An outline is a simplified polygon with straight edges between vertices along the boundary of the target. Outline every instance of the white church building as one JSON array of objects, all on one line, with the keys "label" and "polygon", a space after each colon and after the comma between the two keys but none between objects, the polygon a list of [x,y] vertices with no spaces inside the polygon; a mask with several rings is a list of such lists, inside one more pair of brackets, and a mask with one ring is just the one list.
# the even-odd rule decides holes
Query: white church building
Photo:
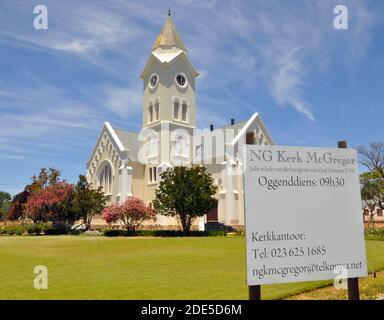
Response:
[{"label": "white church building", "polygon": [[[149,205],[155,197],[155,192],[160,180],[160,173],[179,165],[204,165],[212,176],[214,183],[217,187],[217,207],[206,216],[195,221],[194,227],[202,229],[206,225],[222,225],[240,228],[244,225],[242,166],[242,147],[245,143],[266,145],[274,143],[258,113],[251,114],[248,120],[236,123],[232,118],[226,127],[214,129],[213,125],[207,130],[197,130],[196,125],[196,80],[198,73],[189,60],[188,52],[175,28],[172,16],[169,15],[162,30],[155,42],[141,76],[143,85],[142,131],[133,132],[113,127],[109,122],[105,122],[98,139],[87,163],[87,179],[95,186],[102,186],[105,193],[111,196],[111,203],[121,203],[133,196],[141,199]],[[148,222],[145,227],[150,228],[174,229],[178,227],[177,219],[158,215],[157,222]]]}]

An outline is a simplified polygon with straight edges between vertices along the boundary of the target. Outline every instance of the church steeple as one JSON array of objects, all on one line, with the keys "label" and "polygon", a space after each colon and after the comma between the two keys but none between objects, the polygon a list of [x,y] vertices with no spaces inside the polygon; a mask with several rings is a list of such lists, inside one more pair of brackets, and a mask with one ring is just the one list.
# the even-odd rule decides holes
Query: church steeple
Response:
[{"label": "church steeple", "polygon": [[167,19],[162,30],[158,36],[152,48],[152,51],[160,47],[161,48],[167,49],[172,47],[176,47],[184,51],[187,51],[186,47],[184,46],[183,42],[176,29],[172,16],[169,11]]},{"label": "church steeple", "polygon": [[163,27],[154,44],[141,76],[143,83],[143,127],[157,128],[163,122],[172,123],[173,127],[188,128],[195,128],[195,80],[198,74],[189,60],[187,50],[176,29],[173,21],[173,17],[169,14]]}]

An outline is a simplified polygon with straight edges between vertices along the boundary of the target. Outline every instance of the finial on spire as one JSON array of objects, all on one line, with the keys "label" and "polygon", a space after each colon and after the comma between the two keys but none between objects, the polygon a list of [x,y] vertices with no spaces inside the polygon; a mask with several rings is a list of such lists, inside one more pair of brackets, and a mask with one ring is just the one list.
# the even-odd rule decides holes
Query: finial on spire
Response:
[{"label": "finial on spire", "polygon": [[172,16],[170,15],[172,14],[170,9],[168,9],[168,16]]}]

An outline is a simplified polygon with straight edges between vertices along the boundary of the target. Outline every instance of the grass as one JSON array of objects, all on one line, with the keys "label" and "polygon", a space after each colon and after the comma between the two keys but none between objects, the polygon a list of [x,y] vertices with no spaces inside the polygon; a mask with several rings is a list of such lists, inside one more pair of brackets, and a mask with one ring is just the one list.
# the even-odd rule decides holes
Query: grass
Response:
[{"label": "grass", "polygon": [[[374,300],[379,298],[382,299],[384,298],[384,271],[382,271],[377,273],[376,278],[371,273],[368,277],[359,280],[360,299],[365,300]],[[303,293],[287,298],[290,300],[346,300],[348,296],[347,290],[336,290],[333,286],[329,286],[329,287],[318,289]]]},{"label": "grass", "polygon": [[[247,299],[247,288],[245,282],[245,254],[244,237],[167,238],[117,238],[74,236],[44,236],[38,237],[18,236],[4,237],[0,238],[0,282],[1,286],[0,299]],[[329,284],[329,281],[296,283],[262,286],[262,299],[279,299]],[[384,270],[384,241],[367,241],[367,252],[370,270]],[[33,288],[33,267],[40,264],[47,266],[49,271],[49,290],[37,290]]]}]

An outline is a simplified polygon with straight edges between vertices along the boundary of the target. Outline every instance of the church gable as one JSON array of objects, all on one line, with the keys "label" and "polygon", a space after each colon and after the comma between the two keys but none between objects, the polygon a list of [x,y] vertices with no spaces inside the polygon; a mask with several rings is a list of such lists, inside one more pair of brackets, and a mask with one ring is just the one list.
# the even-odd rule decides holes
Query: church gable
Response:
[{"label": "church gable", "polygon": [[154,65],[157,63],[163,67],[169,67],[179,60],[182,60],[186,66],[191,76],[195,78],[200,74],[196,71],[183,51],[178,50],[174,52],[169,53],[157,52],[152,52],[149,58],[141,75],[140,74],[141,79],[147,79],[149,76]]},{"label": "church gable", "polygon": [[108,122],[106,122],[103,128],[99,137],[98,141],[95,146],[91,156],[87,164],[88,176],[91,181],[97,181],[97,175],[102,167],[107,163],[111,166],[112,174],[120,167],[125,159],[127,159],[127,151],[126,149],[118,137],[114,130]]},{"label": "church gable", "polygon": [[233,147],[237,145],[242,140],[247,144],[270,145],[275,144],[271,136],[265,126],[259,114],[256,111],[252,116],[245,124],[238,133],[235,138],[228,144]]}]

